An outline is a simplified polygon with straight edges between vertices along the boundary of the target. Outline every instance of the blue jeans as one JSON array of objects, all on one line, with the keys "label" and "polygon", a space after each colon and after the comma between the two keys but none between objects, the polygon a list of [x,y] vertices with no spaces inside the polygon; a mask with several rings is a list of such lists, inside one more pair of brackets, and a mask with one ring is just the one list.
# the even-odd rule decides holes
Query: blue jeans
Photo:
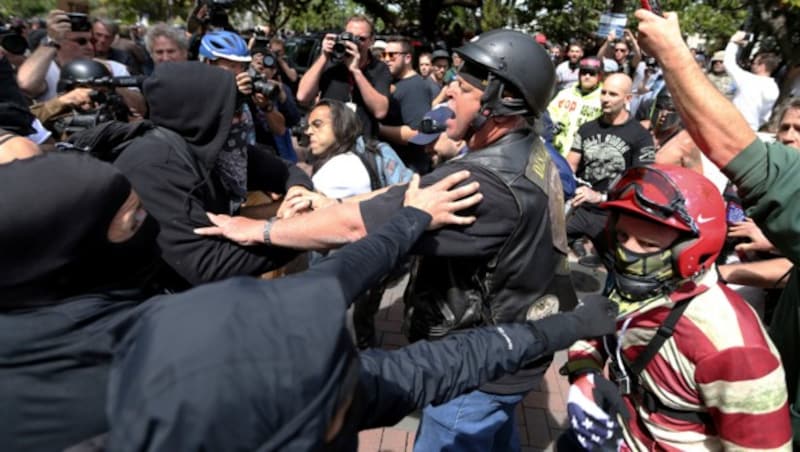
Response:
[{"label": "blue jeans", "polygon": [[491,394],[476,390],[462,395],[446,403],[436,406],[428,405],[424,409],[414,446],[414,452],[462,451],[488,452],[492,451],[505,452],[520,452],[520,443],[514,413],[516,405],[520,403],[524,394],[501,395]]}]

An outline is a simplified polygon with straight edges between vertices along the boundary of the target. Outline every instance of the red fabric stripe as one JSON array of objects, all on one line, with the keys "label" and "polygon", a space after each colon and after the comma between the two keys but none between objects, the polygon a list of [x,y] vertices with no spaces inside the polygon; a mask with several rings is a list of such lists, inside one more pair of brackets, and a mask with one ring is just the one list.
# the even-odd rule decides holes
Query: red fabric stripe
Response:
[{"label": "red fabric stripe", "polygon": [[754,448],[765,449],[776,448],[788,442],[792,436],[788,410],[788,404],[784,404],[781,408],[773,412],[758,415],[742,414],[725,414],[715,409],[709,411],[715,419],[721,438],[745,448]]},{"label": "red fabric stripe", "polygon": [[694,378],[698,383],[705,384],[722,380],[734,382],[756,380],[765,376],[779,367],[780,362],[765,345],[759,348],[757,343],[751,346],[731,348],[723,351],[698,363]]},{"label": "red fabric stripe", "polygon": [[760,322],[755,313],[738,293],[723,285],[722,288],[735,312],[737,317],[739,330],[740,330],[745,344],[751,345],[758,344],[766,344],[765,334],[760,327]]},{"label": "red fabric stripe", "polygon": [[646,368],[647,371],[651,376],[659,387],[672,394],[676,395],[688,403],[698,405],[703,405],[696,391],[691,387],[690,382],[687,382],[687,378],[691,378],[691,376],[682,375],[679,371],[675,369],[669,361],[659,354],[654,357]]}]

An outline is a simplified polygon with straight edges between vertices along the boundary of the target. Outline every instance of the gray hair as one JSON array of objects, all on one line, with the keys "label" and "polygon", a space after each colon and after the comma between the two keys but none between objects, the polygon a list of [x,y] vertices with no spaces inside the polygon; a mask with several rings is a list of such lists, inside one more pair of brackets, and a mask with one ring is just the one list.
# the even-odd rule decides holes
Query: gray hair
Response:
[{"label": "gray hair", "polygon": [[181,31],[162,22],[154,25],[148,29],[145,38],[145,45],[148,53],[152,53],[153,44],[156,38],[164,37],[174,42],[178,48],[185,51],[188,50],[188,44],[184,35]]},{"label": "gray hair", "polygon": [[788,97],[779,104],[776,107],[771,118],[770,125],[770,132],[777,132],[781,122],[788,111],[796,109],[800,110],[800,97]]}]

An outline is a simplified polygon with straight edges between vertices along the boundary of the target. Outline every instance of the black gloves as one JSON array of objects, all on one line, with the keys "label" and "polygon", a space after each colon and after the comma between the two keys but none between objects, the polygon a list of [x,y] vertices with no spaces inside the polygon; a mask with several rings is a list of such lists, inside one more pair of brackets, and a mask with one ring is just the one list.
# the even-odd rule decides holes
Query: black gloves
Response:
[{"label": "black gloves", "polygon": [[613,333],[616,329],[617,304],[613,303],[606,297],[598,295],[588,295],[582,299],[578,307],[572,312],[553,315],[529,324],[547,341],[549,351],[555,351],[566,348],[579,339],[598,337]]}]

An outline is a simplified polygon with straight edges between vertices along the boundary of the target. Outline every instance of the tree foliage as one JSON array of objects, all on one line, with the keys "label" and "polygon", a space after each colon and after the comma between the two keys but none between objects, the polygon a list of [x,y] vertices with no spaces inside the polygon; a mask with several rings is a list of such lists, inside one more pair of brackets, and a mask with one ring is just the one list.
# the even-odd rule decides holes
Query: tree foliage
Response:
[{"label": "tree foliage", "polygon": [[0,0],[0,13],[4,18],[11,17],[21,17],[25,18],[38,17],[44,17],[51,10],[56,7],[56,0]]}]

